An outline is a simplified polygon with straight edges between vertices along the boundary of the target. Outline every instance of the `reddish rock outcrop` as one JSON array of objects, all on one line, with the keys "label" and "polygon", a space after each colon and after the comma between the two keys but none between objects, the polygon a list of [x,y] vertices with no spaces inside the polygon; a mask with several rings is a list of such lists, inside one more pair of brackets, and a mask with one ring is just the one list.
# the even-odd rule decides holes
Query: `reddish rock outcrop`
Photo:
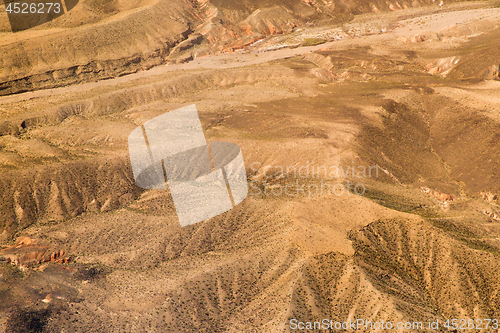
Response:
[{"label": "reddish rock outcrop", "polygon": [[4,248],[0,250],[0,257],[2,257],[9,263],[13,265],[25,268],[28,267],[32,267],[49,262],[59,264],[69,263],[71,259],[66,253],[63,249],[59,249],[49,245],[40,245],[36,240],[26,236],[20,236],[13,245]]}]

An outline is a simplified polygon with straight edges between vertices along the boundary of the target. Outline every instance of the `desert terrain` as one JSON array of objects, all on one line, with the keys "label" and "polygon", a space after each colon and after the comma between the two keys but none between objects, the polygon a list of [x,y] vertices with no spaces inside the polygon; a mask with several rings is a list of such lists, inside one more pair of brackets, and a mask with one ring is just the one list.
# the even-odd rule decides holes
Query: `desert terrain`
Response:
[{"label": "desert terrain", "polygon": [[[358,329],[362,332],[446,332],[445,321],[500,319],[500,1],[378,0],[279,0],[275,1],[189,0],[81,0],[64,14],[25,30],[13,32],[3,3],[0,9],[0,332],[345,332],[354,329],[295,329],[290,322],[357,321],[404,323],[439,321],[439,328]],[[207,142],[233,142],[242,149],[249,189],[248,197],[233,209],[202,222],[181,228],[169,190],[144,190],[134,183],[127,138],[135,128],[158,115],[195,103]],[[468,331],[496,332],[500,327],[482,325]]]}]

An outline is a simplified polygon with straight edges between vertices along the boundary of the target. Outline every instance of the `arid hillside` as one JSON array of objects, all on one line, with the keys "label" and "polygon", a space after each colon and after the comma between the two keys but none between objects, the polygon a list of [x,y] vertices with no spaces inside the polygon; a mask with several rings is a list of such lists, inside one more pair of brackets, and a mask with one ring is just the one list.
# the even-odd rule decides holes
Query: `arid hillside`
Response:
[{"label": "arid hillside", "polygon": [[0,56],[0,95],[5,95],[117,77],[160,65],[188,61],[197,57],[241,50],[271,35],[290,33],[300,27],[329,24],[336,25],[350,21],[357,14],[399,10],[405,8],[417,8],[434,3],[434,0],[406,1],[398,2],[357,0],[350,2],[343,1],[285,0],[276,2],[260,1],[245,2],[223,1],[210,2],[205,0],[165,0],[117,1],[86,0],[78,2],[68,13],[30,29],[12,33],[4,3],[0,8],[0,45],[3,51]]},{"label": "arid hillside", "polygon": [[[412,328],[404,332],[444,332],[446,319],[500,319],[500,81],[499,68],[500,8],[497,2],[369,1],[141,1],[80,1],[70,12],[46,23],[14,34],[5,20],[0,23],[0,332],[294,332],[292,320],[303,322],[363,320],[406,323],[440,321],[439,330]],[[144,190],[134,183],[127,140],[134,128],[159,115],[195,103],[207,142],[235,142],[242,150],[250,193],[242,203],[221,215],[181,228],[169,190]],[[483,328],[480,332],[494,332],[493,327]],[[363,328],[367,333],[384,331]]]}]

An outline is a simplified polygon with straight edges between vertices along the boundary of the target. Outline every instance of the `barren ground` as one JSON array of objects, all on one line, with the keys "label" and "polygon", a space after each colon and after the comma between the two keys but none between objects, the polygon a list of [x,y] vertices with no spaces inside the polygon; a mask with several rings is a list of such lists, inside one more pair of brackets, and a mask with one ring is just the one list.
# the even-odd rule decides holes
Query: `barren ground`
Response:
[{"label": "barren ground", "polygon": [[[0,332],[291,332],[290,320],[308,321],[331,320],[412,321],[500,318],[500,207],[500,75],[500,9],[497,2],[405,2],[227,1],[82,1],[66,15],[28,30],[11,33],[7,18],[0,18],[0,299]],[[132,130],[151,118],[189,104],[196,104],[208,142],[228,141],[240,145],[247,170],[249,195],[240,205],[221,215],[187,227],[180,228],[169,191],[145,190],[135,186],[129,160],[127,139]],[[324,186],[345,188],[352,184],[364,187],[362,193],[313,191]],[[307,189],[286,195],[283,190],[289,184]],[[320,168],[349,171],[334,174],[318,172]],[[372,166],[378,173],[357,173]],[[294,172],[307,169],[307,177]]]}]

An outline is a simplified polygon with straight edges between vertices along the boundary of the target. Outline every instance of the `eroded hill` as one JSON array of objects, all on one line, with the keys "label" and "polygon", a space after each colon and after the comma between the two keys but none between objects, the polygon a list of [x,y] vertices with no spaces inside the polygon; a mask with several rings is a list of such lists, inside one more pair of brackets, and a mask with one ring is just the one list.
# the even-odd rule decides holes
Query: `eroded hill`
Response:
[{"label": "eroded hill", "polygon": [[[499,316],[500,182],[498,178],[499,94],[498,67],[500,60],[494,41],[499,37],[500,10],[492,3],[422,6],[426,3],[246,2],[109,2],[82,1],[79,11],[33,30],[21,32],[15,40],[5,31],[1,37],[5,94],[55,85],[66,87],[0,97],[0,325],[5,332],[45,331],[106,332],[290,332],[290,319],[305,321],[362,319],[392,322],[495,318]],[[130,169],[127,141],[130,131],[151,118],[189,104],[196,104],[207,140],[234,142],[241,147],[248,175],[249,196],[230,212],[181,229],[169,191],[143,190],[136,186]],[[98,82],[99,78],[114,76],[169,62],[178,63]],[[20,43],[30,51],[30,60],[21,58]]]}]

